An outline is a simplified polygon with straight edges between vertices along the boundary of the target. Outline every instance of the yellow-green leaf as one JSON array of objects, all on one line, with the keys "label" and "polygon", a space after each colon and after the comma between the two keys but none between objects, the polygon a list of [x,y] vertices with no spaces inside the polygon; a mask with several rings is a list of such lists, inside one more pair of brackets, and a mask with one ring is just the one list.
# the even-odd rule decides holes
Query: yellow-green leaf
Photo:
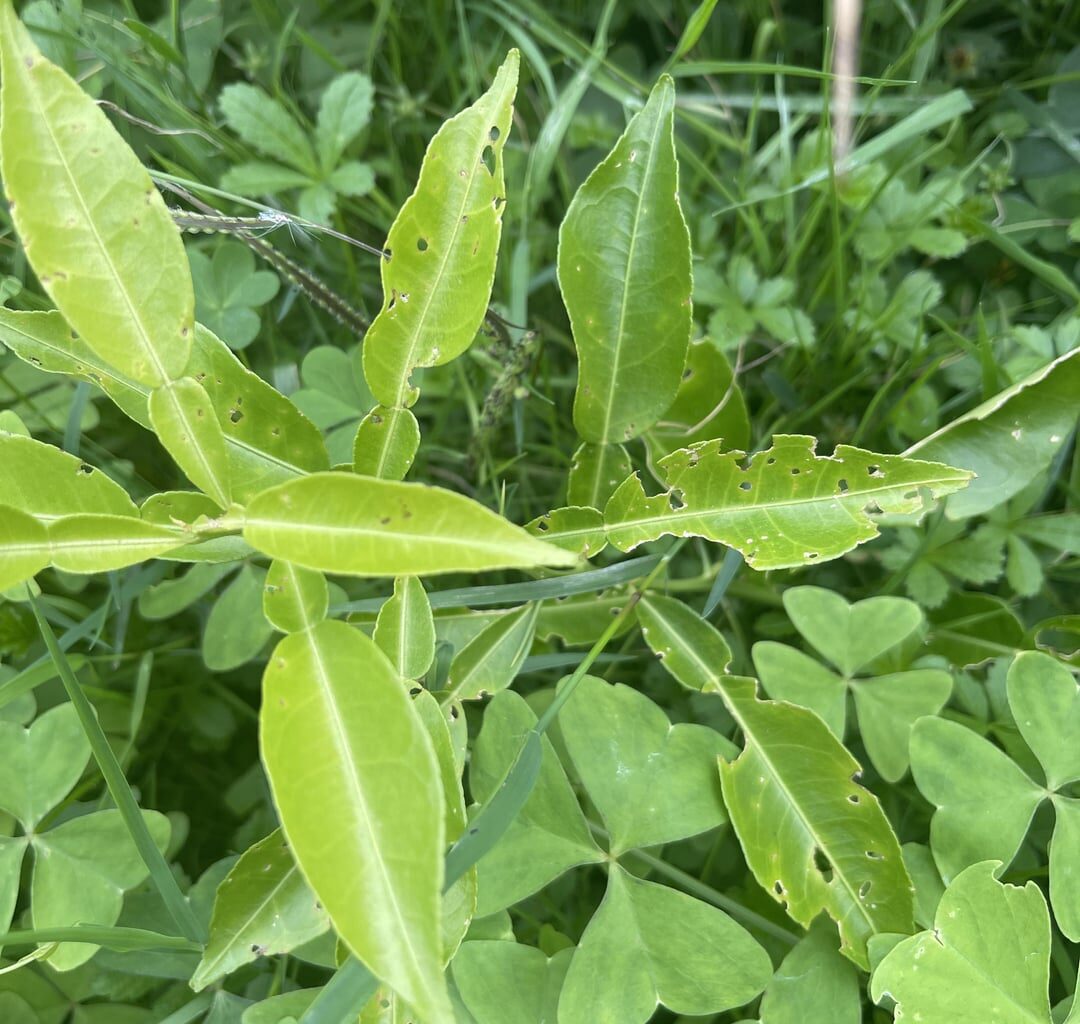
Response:
[{"label": "yellow-green leaf", "polygon": [[183,378],[154,390],[149,396],[149,413],[152,426],[162,444],[191,481],[224,509],[231,503],[231,489],[228,473],[228,457],[223,431],[205,389],[193,378]]}]

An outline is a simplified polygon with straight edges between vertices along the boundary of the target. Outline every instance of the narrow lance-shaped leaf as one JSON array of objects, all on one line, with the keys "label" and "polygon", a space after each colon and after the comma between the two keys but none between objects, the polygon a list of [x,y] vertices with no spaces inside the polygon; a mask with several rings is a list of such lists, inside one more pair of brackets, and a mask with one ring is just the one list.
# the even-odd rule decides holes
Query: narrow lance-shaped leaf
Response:
[{"label": "narrow lance-shaped leaf", "polygon": [[632,471],[632,463],[624,446],[616,444],[597,444],[583,443],[574,454],[568,478],[567,499],[569,505],[602,509],[613,493]]},{"label": "narrow lance-shaped leaf", "polygon": [[18,19],[9,0],[0,3],[0,55],[3,83],[0,123],[0,162],[15,224],[37,276],[68,321],[106,362],[133,380],[158,386],[183,374],[192,343],[194,304],[192,284],[180,234],[146,171],[96,103],[66,73],[43,57]]},{"label": "narrow lance-shaped leaf", "polygon": [[543,565],[566,566],[577,561],[572,555],[541,542],[474,501],[448,491],[424,485],[385,481],[343,473],[316,473],[263,492],[248,505],[244,527],[244,539],[268,555],[321,571],[363,576],[425,575],[434,573]]},{"label": "narrow lance-shaped leaf", "polygon": [[383,307],[366,335],[363,354],[365,378],[377,400],[387,407],[411,406],[419,393],[409,380],[415,368],[442,365],[466,351],[483,321],[493,284],[505,197],[502,152],[509,130],[519,68],[519,51],[511,50],[488,91],[474,104],[445,123],[432,140],[425,155],[416,189],[405,203],[391,227],[385,247],[391,254],[382,262]]},{"label": "narrow lance-shaped leaf", "polygon": [[501,616],[485,628],[459,652],[452,663],[442,702],[445,706],[456,700],[474,699],[499,692],[512,683],[532,645],[540,604],[536,602]]},{"label": "narrow lance-shaped leaf", "polygon": [[342,622],[326,621],[282,640],[268,662],[260,721],[260,746],[281,822],[297,862],[349,950],[409,1003],[423,1020],[452,1020],[442,969],[440,914],[444,844],[444,798],[432,744],[396,671],[370,638]]},{"label": "narrow lance-shaped leaf", "polygon": [[747,459],[741,451],[722,451],[721,441],[710,441],[674,452],[657,463],[669,490],[649,498],[636,474],[625,480],[603,510],[609,541],[624,552],[664,535],[701,536],[739,550],[752,568],[763,570],[794,567],[835,558],[879,534],[873,517],[880,513],[913,513],[924,508],[924,491],[935,498],[961,489],[972,476],[966,471],[892,455],[880,455],[840,444],[832,456],[815,455],[815,439],[802,435],[776,435],[771,448]]},{"label": "narrow lance-shaped leaf", "polygon": [[374,631],[374,639],[404,680],[419,679],[427,672],[435,656],[436,639],[434,622],[430,604],[422,584],[416,577],[400,577],[395,580],[393,596],[385,602],[379,612]]},{"label": "narrow lance-shaped leaf", "polygon": [[380,405],[372,409],[360,424],[354,443],[354,468],[356,472],[384,479],[399,480],[404,478],[412,464],[418,450],[420,439],[419,425],[411,410],[404,408],[388,409]]},{"label": "narrow lance-shaped leaf", "polygon": [[719,694],[744,735],[744,750],[736,760],[719,764],[724,800],[749,866],[760,884],[804,927],[824,909],[839,925],[842,952],[864,968],[868,965],[866,942],[873,934],[913,932],[913,891],[895,835],[876,797],[855,782],[861,767],[815,714],[789,704],[758,700],[754,680],[724,674],[729,650],[717,630],[675,599],[652,597],[639,610],[645,639],[674,677],[690,689]]},{"label": "narrow lance-shaped leaf", "polygon": [[598,443],[623,442],[652,427],[672,402],[678,390],[692,330],[691,299],[692,283],[690,237],[678,199],[678,172],[673,131],[675,91],[671,77],[663,75],[643,108],[632,120],[608,157],[596,168],[575,195],[560,230],[557,271],[581,365],[574,405],[574,424],[584,441]]}]

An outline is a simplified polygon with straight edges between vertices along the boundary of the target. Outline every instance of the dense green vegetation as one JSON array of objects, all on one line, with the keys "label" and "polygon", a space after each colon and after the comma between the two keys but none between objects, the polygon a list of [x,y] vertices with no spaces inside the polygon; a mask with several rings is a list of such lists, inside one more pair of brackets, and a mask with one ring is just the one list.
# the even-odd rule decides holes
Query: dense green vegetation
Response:
[{"label": "dense green vegetation", "polygon": [[851,101],[835,100],[833,12],[749,2],[437,0],[415,3],[0,1],[0,602],[0,1021],[4,1024],[645,1024],[646,1020],[834,1024],[899,1020],[1074,1024],[1080,926],[1080,696],[1077,689],[1080,353],[1080,13],[1072,3],[966,0],[864,5]]}]

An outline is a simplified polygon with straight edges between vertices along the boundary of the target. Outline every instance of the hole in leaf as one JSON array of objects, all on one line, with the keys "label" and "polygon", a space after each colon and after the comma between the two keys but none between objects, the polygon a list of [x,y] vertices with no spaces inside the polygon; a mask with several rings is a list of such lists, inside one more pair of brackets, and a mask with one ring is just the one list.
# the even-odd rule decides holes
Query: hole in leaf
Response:
[{"label": "hole in leaf", "polygon": [[491,142],[496,142],[500,137],[501,133],[499,127],[492,125],[489,131],[489,138]]},{"label": "hole in leaf", "polygon": [[884,855],[876,851],[870,850],[866,850],[865,854],[867,858],[872,860],[879,861],[884,859]]},{"label": "hole in leaf", "polygon": [[871,465],[867,467],[868,476],[875,478],[884,478],[885,474],[883,473],[878,465]]},{"label": "hole in leaf", "polygon": [[93,467],[85,463],[81,463],[78,468],[77,471],[78,474],[86,475],[90,475],[94,472]]},{"label": "hole in leaf", "polygon": [[391,249],[388,246],[384,251],[384,258],[387,263],[391,260],[393,254]]},{"label": "hole in leaf", "polygon": [[244,416],[243,412],[237,408],[233,408],[230,412],[229,416],[230,422],[235,423],[233,424],[240,422]]},{"label": "hole in leaf", "polygon": [[422,237],[417,240],[417,247],[420,252],[424,252],[428,250],[429,246],[428,241]]},{"label": "hole in leaf", "polygon": [[819,847],[815,847],[813,853],[814,865],[817,871],[821,874],[825,881],[830,881],[832,877],[832,867],[830,861],[824,853]]},{"label": "hole in leaf", "polygon": [[800,469],[797,467],[793,467],[790,469],[790,473],[792,476],[796,476],[800,474]]},{"label": "hole in leaf", "polygon": [[677,511],[686,508],[687,506],[681,491],[673,490],[669,496],[669,501],[673,511]]},{"label": "hole in leaf", "polygon": [[838,489],[841,494],[849,492],[849,486],[847,480],[842,477],[838,482]]},{"label": "hole in leaf", "polygon": [[866,899],[872,887],[872,882],[868,880],[863,882],[860,886],[858,892],[859,899]]},{"label": "hole in leaf", "polygon": [[785,893],[785,889],[782,882],[778,879],[774,884],[774,892],[779,896],[783,896]]},{"label": "hole in leaf", "polygon": [[743,491],[750,491],[752,488],[752,484],[748,481],[744,481],[739,484],[739,489]]},{"label": "hole in leaf", "polygon": [[766,460],[766,464],[771,466],[775,464],[776,463],[776,459],[774,457],[770,457]]},{"label": "hole in leaf", "polygon": [[735,463],[744,472],[749,470],[752,461],[750,456],[746,455]]},{"label": "hole in leaf", "polygon": [[859,794],[853,793],[848,795],[847,800],[852,804],[857,805],[860,803],[860,799]]},{"label": "hole in leaf", "polygon": [[495,170],[494,149],[490,146],[486,146],[481,155],[481,160],[490,175],[494,176]]}]

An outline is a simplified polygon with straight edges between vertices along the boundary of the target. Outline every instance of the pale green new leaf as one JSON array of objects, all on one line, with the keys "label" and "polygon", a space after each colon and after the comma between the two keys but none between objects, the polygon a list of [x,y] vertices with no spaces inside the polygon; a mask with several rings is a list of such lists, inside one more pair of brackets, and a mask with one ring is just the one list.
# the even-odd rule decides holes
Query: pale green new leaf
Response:
[{"label": "pale green new leaf", "polygon": [[272,635],[271,625],[262,613],[263,609],[267,575],[266,570],[246,563],[214,603],[206,622],[202,642],[202,656],[206,667],[213,671],[224,672],[240,667],[258,656]]},{"label": "pale green new leaf", "polygon": [[420,581],[414,577],[399,577],[395,579],[393,596],[380,608],[374,631],[374,640],[404,680],[420,679],[428,670],[435,656],[436,634],[431,608],[425,591]]},{"label": "pale green new leaf", "polygon": [[17,509],[45,523],[66,515],[81,513],[91,513],[136,517],[137,509],[126,491],[103,473],[74,456],[42,442],[16,434],[0,433],[0,495],[5,506]]},{"label": "pale green new leaf", "polygon": [[609,850],[615,857],[629,849],[651,847],[687,838],[723,824],[727,820],[715,768],[719,757],[733,757],[738,750],[713,728],[690,723],[671,724],[663,710],[645,695],[622,684],[611,685],[596,677],[584,676],[560,716],[560,729],[568,752],[589,797],[601,815],[609,833]]},{"label": "pale green new leaf", "polygon": [[605,898],[585,930],[566,975],[559,1003],[558,1024],[596,1024],[599,1020],[627,1024],[646,1024],[660,1003],[674,1012],[692,1016],[712,1014],[750,1002],[763,988],[772,974],[772,963],[764,950],[742,927],[718,909],[671,888],[635,878],[615,863],[611,865]]},{"label": "pale green new leaf", "polygon": [[875,515],[913,513],[926,508],[925,495],[939,497],[964,487],[972,474],[941,465],[874,453],[840,444],[832,456],[816,456],[814,438],[801,435],[776,435],[771,448],[746,459],[743,452],[723,452],[720,441],[711,441],[672,453],[658,463],[668,490],[655,496],[646,496],[637,473],[627,479],[610,499],[603,513],[609,541],[624,552],[665,535],[701,536],[739,550],[751,567],[760,570],[794,567],[835,558],[878,535]]},{"label": "pale green new leaf", "polygon": [[263,599],[263,611],[266,618],[273,627],[285,633],[299,632],[312,626],[326,618],[329,605],[329,590],[325,579],[320,573],[299,567],[285,561],[275,560],[271,565],[265,580]]},{"label": "pale green new leaf", "polygon": [[529,522],[525,528],[534,536],[583,558],[588,558],[597,554],[607,546],[607,539],[605,534],[602,513],[595,508],[589,507],[572,506],[553,510]]},{"label": "pale green new leaf", "polygon": [[1021,887],[1000,883],[993,877],[997,863],[990,861],[972,865],[950,884],[940,902],[933,928],[903,940],[886,956],[871,978],[870,993],[877,1003],[887,996],[897,1003],[896,1017],[930,1024],[1050,1024],[1049,986],[1050,923],[1044,897],[1033,881]]},{"label": "pale green new leaf", "polygon": [[0,57],[3,79],[2,110],[0,114],[0,164],[13,218],[34,271],[69,323],[104,360],[131,379],[156,387],[182,375],[192,343],[194,302],[191,279],[179,232],[145,169],[94,101],[67,74],[41,56],[7,0],[0,5]]},{"label": "pale green new leaf", "polygon": [[283,835],[279,829],[248,849],[238,860],[218,888],[210,925],[210,937],[198,967],[191,979],[191,987],[197,992],[257,957],[287,953],[329,929],[329,920],[297,868]]},{"label": "pale green new leaf", "polygon": [[719,763],[724,801],[749,865],[760,885],[785,907],[790,916],[805,927],[824,909],[839,925],[842,952],[864,968],[868,965],[866,941],[877,933],[910,933],[913,929],[913,894],[897,839],[876,797],[854,781],[861,767],[814,713],[790,704],[758,700],[753,680],[723,674],[727,648],[714,628],[681,603],[670,599],[659,606],[653,597],[645,639],[676,678],[690,689],[719,694],[744,735],[744,749],[736,761]]},{"label": "pale green new leaf", "polygon": [[457,654],[452,662],[442,703],[447,704],[456,700],[470,700],[497,693],[512,683],[532,646],[540,604],[533,603],[501,616],[488,625]]},{"label": "pale green new leaf", "polygon": [[158,556],[185,544],[190,539],[175,528],[165,527],[136,518],[101,514],[77,514],[55,520],[46,528],[51,563],[57,568],[74,573],[98,573],[126,567]]},{"label": "pale green new leaf", "polygon": [[632,464],[626,448],[620,444],[600,444],[582,443],[574,453],[568,477],[567,492],[567,501],[570,506],[590,508],[602,510],[613,493],[632,471]]},{"label": "pale green new leaf", "polygon": [[472,342],[484,318],[493,283],[505,200],[502,152],[510,128],[512,105],[517,86],[519,51],[511,50],[489,89],[475,104],[445,122],[428,146],[415,190],[401,209],[390,230],[385,247],[391,254],[382,261],[383,306],[365,337],[363,359],[366,380],[377,400],[389,408],[412,405],[419,391],[409,380],[416,368],[443,364],[462,354]]},{"label": "pale green new leaf", "polygon": [[354,470],[358,473],[391,480],[402,480],[410,469],[419,447],[420,435],[419,426],[411,410],[404,408],[389,408],[379,405],[370,411],[361,422],[354,442],[353,453]]},{"label": "pale green new leaf", "polygon": [[960,519],[982,514],[1012,498],[1047,468],[1061,449],[1077,424],[1080,387],[1080,349],[1074,349],[913,445],[905,454],[941,461],[973,471],[977,475],[967,490],[948,499],[945,512],[949,518]]},{"label": "pale green new leaf", "polygon": [[612,151],[577,191],[560,228],[557,273],[579,357],[579,376],[573,412],[576,431],[587,443],[626,442],[651,427],[672,403],[679,388],[692,328],[691,301],[692,282],[690,237],[678,198],[678,173],[674,137],[675,88],[671,77],[663,75]]},{"label": "pale green new leaf", "polygon": [[[148,871],[118,810],[105,810],[66,821],[48,831],[33,836],[34,866],[31,888],[31,910],[33,927],[43,929],[81,924],[111,925],[117,922],[122,906],[124,891],[137,885],[147,877]],[[70,970],[89,960],[97,950],[96,946],[84,943],[62,943],[49,957],[50,964],[58,971]],[[165,849],[170,833],[169,819],[154,811],[141,811],[150,834],[160,851]]]},{"label": "pale green new leaf", "polygon": [[151,586],[141,592],[137,600],[138,613],[145,619],[156,621],[168,619],[189,607],[205,595],[228,573],[235,570],[235,565],[205,564],[196,564],[182,575]]},{"label": "pale green new leaf", "polygon": [[33,517],[10,507],[0,505],[0,592],[7,590],[17,584],[29,579],[49,565],[51,553],[46,526]]},{"label": "pale green new leaf", "polygon": [[386,481],[344,473],[329,472],[313,474],[260,493],[247,507],[243,537],[263,553],[321,571],[361,576],[425,575],[434,573],[543,565],[568,566],[577,561],[572,555],[537,540],[478,503],[448,491],[424,485]]},{"label": "pale green new leaf", "polygon": [[196,380],[188,377],[170,383],[151,392],[148,405],[151,424],[160,441],[192,483],[225,509],[232,501],[228,458],[224,434],[206,391]]},{"label": "pale green new leaf", "polygon": [[260,727],[261,752],[283,828],[297,863],[350,951],[416,1009],[422,1020],[452,1020],[442,968],[440,913],[445,828],[439,770],[431,742],[396,671],[372,640],[343,622],[327,621],[283,639],[271,656],[265,675]]}]

